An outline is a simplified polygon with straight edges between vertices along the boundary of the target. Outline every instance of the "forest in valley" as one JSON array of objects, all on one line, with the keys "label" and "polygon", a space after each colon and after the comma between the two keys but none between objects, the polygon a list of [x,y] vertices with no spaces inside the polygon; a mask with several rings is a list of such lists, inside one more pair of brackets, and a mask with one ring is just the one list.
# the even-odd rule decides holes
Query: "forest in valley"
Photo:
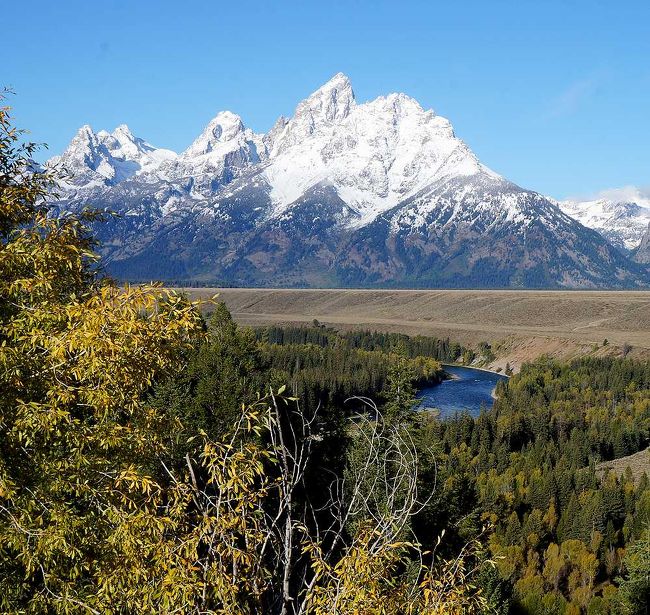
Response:
[{"label": "forest in valley", "polygon": [[383,614],[642,615],[650,602],[650,487],[647,474],[603,472],[596,464],[645,450],[650,442],[650,363],[623,358],[580,358],[565,364],[543,357],[497,386],[495,405],[474,418],[465,412],[446,419],[417,409],[416,389],[443,381],[445,362],[469,363],[491,351],[486,344],[474,351],[450,340],[363,331],[338,332],[324,326],[250,329],[239,327],[217,297],[203,306],[159,285],[119,286],[103,275],[89,223],[101,217],[91,209],[79,215],[52,216],[47,203],[58,177],[32,164],[33,148],[12,125],[8,108],[0,108],[0,613],[158,613]]},{"label": "forest in valley", "polygon": [[[650,569],[650,488],[647,473],[635,481],[629,469],[622,476],[597,471],[596,463],[629,455],[648,447],[650,432],[650,363],[624,359],[587,357],[563,364],[546,358],[524,366],[519,374],[498,385],[496,405],[476,418],[464,413],[442,421],[430,413],[414,411],[416,386],[435,372],[437,361],[460,361],[466,349],[447,340],[363,331],[338,333],[317,323],[312,327],[261,328],[254,331],[239,331],[222,307],[219,318],[229,322],[233,334],[251,345],[241,356],[251,357],[256,348],[257,369],[291,388],[306,412],[316,412],[339,437],[321,454],[329,462],[319,470],[324,473],[338,454],[341,472],[355,455],[353,416],[361,410],[355,396],[373,395],[385,420],[398,415],[399,425],[416,445],[421,492],[431,496],[409,522],[409,530],[420,544],[431,544],[444,533],[438,552],[452,558],[469,542],[478,541],[485,550],[475,555],[476,582],[494,612],[528,614],[645,613],[650,600],[648,576]],[[198,369],[195,385],[199,388],[206,371]],[[423,362],[432,362],[429,373],[422,374]]]}]

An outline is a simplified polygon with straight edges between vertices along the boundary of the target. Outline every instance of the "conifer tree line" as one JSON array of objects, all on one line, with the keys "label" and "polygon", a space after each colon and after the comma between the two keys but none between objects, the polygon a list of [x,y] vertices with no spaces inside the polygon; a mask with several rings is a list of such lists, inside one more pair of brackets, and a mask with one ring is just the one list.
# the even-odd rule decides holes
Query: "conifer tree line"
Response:
[{"label": "conifer tree line", "polygon": [[256,328],[257,339],[275,345],[303,345],[308,344],[324,347],[346,347],[371,351],[380,350],[386,352],[400,352],[411,358],[420,357],[429,357],[442,362],[454,363],[459,361],[471,350],[455,342],[451,342],[449,338],[443,339],[425,336],[410,336],[399,333],[389,333],[365,330],[337,331],[314,320],[311,327],[301,327],[291,326],[281,327],[273,326]]},{"label": "conifer tree line", "polygon": [[650,592],[650,489],[647,475],[602,473],[595,464],[644,450],[650,442],[650,363],[618,359],[580,359],[567,364],[541,359],[498,387],[495,407],[474,418],[464,413],[441,422],[433,413],[416,412],[416,387],[442,379],[441,362],[470,360],[472,351],[448,340],[368,332],[337,332],[320,325],[252,330],[239,327],[219,300],[207,306],[208,318],[182,295],[156,286],[118,286],[103,276],[86,223],[96,214],[53,218],[46,207],[57,177],[31,165],[34,145],[24,144],[5,107],[0,110],[0,613],[71,613],[486,614],[646,615]]}]

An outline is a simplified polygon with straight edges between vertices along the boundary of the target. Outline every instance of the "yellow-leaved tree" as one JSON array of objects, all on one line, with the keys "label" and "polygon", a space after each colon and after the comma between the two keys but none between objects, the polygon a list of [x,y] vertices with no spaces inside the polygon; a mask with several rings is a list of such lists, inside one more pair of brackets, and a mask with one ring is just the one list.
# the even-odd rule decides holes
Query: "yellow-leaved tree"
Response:
[{"label": "yellow-leaved tree", "polygon": [[[387,509],[381,518],[363,517],[363,489],[339,490],[352,494],[351,502],[333,501],[332,525],[324,533],[308,526],[308,512],[297,513],[292,497],[300,488],[312,436],[305,421],[303,437],[285,440],[279,408],[296,402],[273,392],[241,410],[239,419],[222,442],[213,442],[202,432],[188,437],[181,423],[147,400],[153,384],[184,368],[187,353],[205,338],[204,324],[196,305],[160,286],[117,286],[97,274],[92,238],[86,226],[96,215],[51,215],[46,199],[55,188],[55,176],[32,163],[33,145],[22,143],[22,134],[12,126],[7,106],[0,109],[0,612],[13,613],[431,613],[474,613],[486,605],[467,581],[462,558],[439,567],[424,566],[421,547],[398,538],[417,503],[416,497],[386,498],[399,504],[399,509]],[[399,466],[403,474],[383,486],[415,484],[414,461],[407,455]],[[376,438],[387,438],[370,426],[369,451],[385,451]],[[354,537],[347,534],[349,514],[362,518]]]}]

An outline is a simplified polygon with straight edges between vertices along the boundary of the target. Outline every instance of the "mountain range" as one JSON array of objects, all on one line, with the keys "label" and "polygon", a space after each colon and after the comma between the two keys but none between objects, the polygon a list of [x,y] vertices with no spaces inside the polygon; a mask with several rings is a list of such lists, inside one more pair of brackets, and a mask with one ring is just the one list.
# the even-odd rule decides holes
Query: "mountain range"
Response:
[{"label": "mountain range", "polygon": [[650,191],[631,186],[628,187],[604,191],[594,197],[586,199],[574,199],[558,202],[559,207],[566,213],[579,221],[584,225],[599,232],[617,247],[629,253],[633,253],[638,248],[650,222]]},{"label": "mountain range", "polygon": [[[107,271],[119,279],[247,286],[330,287],[397,287],[630,288],[647,286],[650,276],[642,258],[634,260],[632,252],[642,241],[645,206],[622,203],[612,215],[623,221],[618,229],[607,223],[608,205],[574,201],[561,203],[519,186],[486,167],[454,132],[450,122],[404,94],[392,94],[358,104],[348,77],[339,73],[299,104],[291,118],[280,117],[270,131],[261,135],[246,127],[239,116],[229,111],[219,112],[186,150],[179,154],[154,147],[121,125],[111,133],[82,126],[64,153],[46,163],[65,172],[54,203],[56,211],[76,211],[88,207],[111,210],[120,215],[96,227]],[[625,219],[639,222],[632,234]]]}]

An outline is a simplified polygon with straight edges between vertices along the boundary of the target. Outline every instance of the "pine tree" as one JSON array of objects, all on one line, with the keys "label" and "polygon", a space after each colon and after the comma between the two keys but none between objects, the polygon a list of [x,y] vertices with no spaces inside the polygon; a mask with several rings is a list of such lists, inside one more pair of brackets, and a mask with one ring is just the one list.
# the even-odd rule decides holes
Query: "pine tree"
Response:
[{"label": "pine tree", "polygon": [[647,615],[650,602],[650,530],[647,530],[641,538],[629,547],[624,560],[626,574],[619,580],[620,584],[618,598],[621,611],[623,615]]},{"label": "pine tree", "polygon": [[413,383],[415,376],[414,372],[408,360],[402,352],[395,357],[390,366],[387,377],[386,385],[382,393],[386,401],[384,405],[384,419],[391,422],[401,422],[412,419],[413,409],[417,402],[415,395],[416,393]]}]

